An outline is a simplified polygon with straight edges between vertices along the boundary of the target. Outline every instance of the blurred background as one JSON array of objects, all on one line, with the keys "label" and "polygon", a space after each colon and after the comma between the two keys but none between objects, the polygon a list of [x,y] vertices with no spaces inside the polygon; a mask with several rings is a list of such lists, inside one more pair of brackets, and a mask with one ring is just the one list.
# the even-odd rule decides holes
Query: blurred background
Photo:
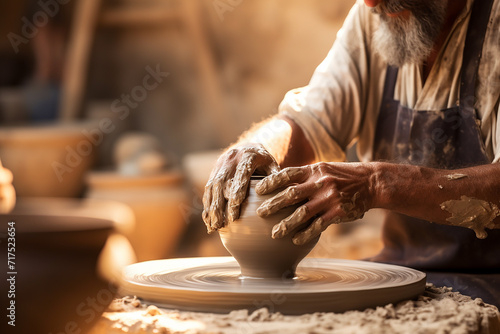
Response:
[{"label": "blurred background", "polygon": [[[307,84],[315,68],[327,54],[346,15],[355,1],[307,0],[21,0],[0,2],[0,41],[0,158],[4,167],[12,170],[18,205],[13,212],[66,216],[79,215],[110,219],[118,226],[115,253],[128,254],[130,262],[178,256],[210,256],[227,254],[216,235],[207,235],[201,219],[203,188],[217,155],[251,125],[277,112],[278,105],[287,91]],[[360,258],[377,253],[380,248],[380,226],[376,215],[369,213],[365,219],[371,222],[331,227],[312,255],[342,258]],[[355,153],[351,149],[349,158],[355,160]]]},{"label": "blurred background", "polygon": [[[334,40],[337,32],[354,1],[302,0],[245,1],[213,0],[109,0],[80,2],[67,0],[51,1],[24,0],[13,3],[2,2],[2,9],[0,54],[2,118],[3,122],[39,120],[46,118],[68,119],[85,119],[110,109],[112,102],[142,83],[147,67],[158,68],[170,75],[132,110],[126,121],[135,130],[144,130],[158,138],[164,148],[179,157],[190,152],[225,147],[253,122],[258,121],[275,112],[284,94],[290,89],[307,84],[314,69],[325,56]],[[72,86],[61,89],[65,83]],[[78,101],[66,101],[72,97]]]}]

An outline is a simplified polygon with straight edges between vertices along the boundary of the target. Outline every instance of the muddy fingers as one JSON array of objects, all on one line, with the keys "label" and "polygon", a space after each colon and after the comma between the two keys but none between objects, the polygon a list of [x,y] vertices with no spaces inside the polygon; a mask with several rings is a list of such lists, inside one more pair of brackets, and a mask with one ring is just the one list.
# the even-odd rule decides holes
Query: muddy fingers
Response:
[{"label": "muddy fingers", "polygon": [[266,217],[277,212],[283,208],[299,203],[306,199],[309,193],[306,187],[302,186],[291,186],[280,192],[271,198],[263,202],[257,210],[257,214],[262,217]]},{"label": "muddy fingers", "polygon": [[254,153],[246,154],[238,164],[236,170],[232,183],[229,194],[228,203],[228,222],[231,223],[239,217],[240,206],[243,201],[246,197],[248,187],[250,178],[256,168],[255,164],[256,156],[255,152]]},{"label": "muddy fingers", "polygon": [[289,167],[277,173],[272,174],[265,178],[257,184],[256,189],[257,194],[262,195],[272,192],[277,189],[282,188],[292,183],[299,182],[305,174],[304,167]]},{"label": "muddy fingers", "polygon": [[272,233],[272,238],[276,239],[277,238],[281,238],[300,226],[301,225],[306,222],[310,219],[310,210],[306,205],[302,205],[291,215],[283,220],[273,228]]},{"label": "muddy fingers", "polygon": [[292,240],[294,244],[298,245],[302,245],[307,243],[311,241],[320,235],[324,231],[333,223],[340,223],[340,219],[338,218],[332,222],[327,221],[322,218],[324,217],[317,217],[311,224],[308,228],[298,233],[294,236]]},{"label": "muddy fingers", "polygon": [[204,209],[202,215],[203,220],[209,233],[214,232],[239,218],[241,203],[245,200],[251,175],[256,171],[262,174],[276,173],[280,170],[276,161],[271,154],[265,150],[263,146],[259,144],[244,144],[240,146],[230,149],[219,158],[213,170],[205,188],[205,192],[203,196],[203,203]]}]

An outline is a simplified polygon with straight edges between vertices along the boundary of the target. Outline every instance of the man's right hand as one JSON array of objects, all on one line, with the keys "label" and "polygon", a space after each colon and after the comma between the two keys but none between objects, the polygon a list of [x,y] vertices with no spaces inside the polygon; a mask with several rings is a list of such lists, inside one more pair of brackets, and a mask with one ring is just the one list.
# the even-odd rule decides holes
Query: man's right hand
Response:
[{"label": "man's right hand", "polygon": [[272,155],[260,144],[242,144],[228,150],[218,159],[205,188],[203,199],[204,208],[202,216],[209,234],[238,219],[240,212],[240,205],[246,197],[251,175],[255,172],[265,175],[278,172],[279,168],[278,164]]}]

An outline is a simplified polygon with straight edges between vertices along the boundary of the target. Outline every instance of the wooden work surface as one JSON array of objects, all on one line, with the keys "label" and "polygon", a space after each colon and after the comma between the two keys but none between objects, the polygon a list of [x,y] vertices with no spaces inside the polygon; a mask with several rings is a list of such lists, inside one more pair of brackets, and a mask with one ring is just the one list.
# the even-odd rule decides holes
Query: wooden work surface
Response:
[{"label": "wooden work surface", "polygon": [[429,284],[423,294],[416,300],[402,302],[396,305],[389,304],[384,307],[362,311],[353,311],[342,313],[319,313],[296,316],[287,316],[270,312],[265,307],[251,313],[246,310],[236,310],[226,314],[201,313],[162,309],[152,305],[146,305],[131,296],[114,300],[108,311],[104,313],[98,323],[89,334],[120,333],[246,333],[285,333],[289,334],[300,333],[386,333],[482,333],[500,333],[500,314],[496,307],[484,303],[479,299],[474,300],[446,287],[437,288]]}]

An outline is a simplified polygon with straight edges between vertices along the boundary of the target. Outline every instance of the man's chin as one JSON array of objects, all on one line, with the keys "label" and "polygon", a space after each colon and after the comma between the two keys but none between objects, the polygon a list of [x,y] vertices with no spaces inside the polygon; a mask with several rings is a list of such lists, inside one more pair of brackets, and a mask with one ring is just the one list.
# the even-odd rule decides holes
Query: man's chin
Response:
[{"label": "man's chin", "polygon": [[373,36],[373,41],[374,49],[388,65],[400,67],[406,64],[421,64],[431,52],[433,43],[427,38],[421,35],[414,29],[401,26],[398,27],[392,26],[396,22],[387,22],[381,21],[381,24]]},{"label": "man's chin", "polygon": [[405,9],[404,3],[398,3],[394,0],[392,8],[386,4],[386,8],[372,8],[373,13],[380,17],[380,25],[372,38],[375,51],[390,65],[399,67],[405,64],[422,64],[427,58],[431,52],[434,45],[434,42],[439,34],[444,21],[445,14],[446,2],[432,1],[427,4],[416,7],[411,10]]}]

